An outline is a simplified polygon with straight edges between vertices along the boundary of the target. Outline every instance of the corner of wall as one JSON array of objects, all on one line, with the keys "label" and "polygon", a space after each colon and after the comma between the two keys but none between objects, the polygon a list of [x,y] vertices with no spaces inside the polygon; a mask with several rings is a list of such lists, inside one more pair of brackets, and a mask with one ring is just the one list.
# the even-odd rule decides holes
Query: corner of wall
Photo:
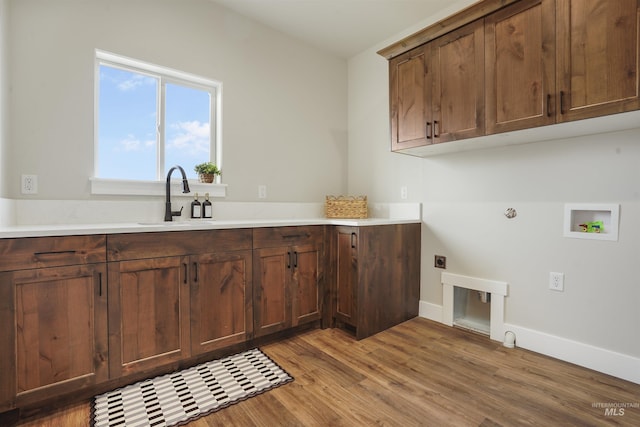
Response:
[{"label": "corner of wall", "polygon": [[[8,127],[10,122],[9,117],[8,104],[8,89],[9,85],[8,70],[8,31],[9,20],[8,15],[8,0],[0,0],[0,197],[4,197],[8,195],[8,166],[7,157],[9,133]],[[0,216],[0,222],[4,219]]]},{"label": "corner of wall", "polygon": [[0,227],[10,226],[15,224],[15,201],[8,199],[0,198]]}]

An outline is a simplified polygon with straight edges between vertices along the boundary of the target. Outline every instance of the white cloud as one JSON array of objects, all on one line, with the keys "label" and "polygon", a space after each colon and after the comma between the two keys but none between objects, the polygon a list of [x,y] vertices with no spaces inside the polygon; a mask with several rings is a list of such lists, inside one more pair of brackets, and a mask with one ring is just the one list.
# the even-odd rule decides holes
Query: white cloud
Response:
[{"label": "white cloud", "polygon": [[147,84],[155,84],[155,79],[143,75],[135,74],[129,79],[121,81],[117,84],[118,89],[122,91],[127,91],[134,90],[138,87]]},{"label": "white cloud", "polygon": [[130,133],[127,137],[119,141],[116,150],[128,152],[133,151],[139,151],[143,149],[155,146],[156,142],[155,140],[150,140],[142,141]]},{"label": "white cloud", "polygon": [[170,125],[171,135],[168,135],[167,148],[169,150],[174,149],[191,154],[208,153],[210,146],[210,123],[201,123],[197,121],[191,121],[174,123]]}]

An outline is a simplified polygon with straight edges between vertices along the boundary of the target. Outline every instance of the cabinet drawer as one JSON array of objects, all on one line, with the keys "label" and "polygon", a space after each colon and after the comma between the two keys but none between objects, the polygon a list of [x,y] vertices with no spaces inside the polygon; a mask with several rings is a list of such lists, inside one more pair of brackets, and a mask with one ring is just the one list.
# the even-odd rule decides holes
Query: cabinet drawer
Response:
[{"label": "cabinet drawer", "polygon": [[324,231],[324,226],[292,226],[290,227],[278,227],[256,228],[253,232],[253,248],[260,248],[279,247],[292,245],[313,244],[323,241]]},{"label": "cabinet drawer", "polygon": [[173,256],[181,256],[194,254],[215,253],[251,249],[252,237],[251,229],[226,229],[222,230],[186,231],[147,233],[117,234],[108,236],[108,248],[107,253],[108,261],[116,261]]},{"label": "cabinet drawer", "polygon": [[47,237],[30,238],[0,239],[0,271],[10,271],[37,268],[96,263],[105,262],[106,258],[105,235],[88,235],[82,236]]}]

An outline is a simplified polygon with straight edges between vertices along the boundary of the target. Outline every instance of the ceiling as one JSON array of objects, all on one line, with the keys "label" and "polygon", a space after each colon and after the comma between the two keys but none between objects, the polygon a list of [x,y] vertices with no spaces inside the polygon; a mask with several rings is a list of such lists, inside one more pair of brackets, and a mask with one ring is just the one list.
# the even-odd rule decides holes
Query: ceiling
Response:
[{"label": "ceiling", "polygon": [[295,38],[341,57],[348,58],[417,24],[429,17],[450,7],[456,1],[448,0],[210,0],[216,3]]}]

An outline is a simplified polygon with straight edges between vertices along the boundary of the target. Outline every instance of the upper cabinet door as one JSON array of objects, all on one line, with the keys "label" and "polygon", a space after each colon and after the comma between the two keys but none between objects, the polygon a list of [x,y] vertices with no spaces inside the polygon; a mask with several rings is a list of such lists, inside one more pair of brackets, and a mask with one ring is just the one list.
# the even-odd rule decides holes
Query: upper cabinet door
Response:
[{"label": "upper cabinet door", "polygon": [[555,0],[525,0],[490,15],[485,19],[486,85],[486,116],[487,134],[509,131],[546,125],[555,123]]},{"label": "upper cabinet door", "polygon": [[640,2],[636,0],[557,0],[557,72],[559,96],[557,101],[559,114],[557,118],[559,122],[586,118],[632,110],[640,108],[639,95],[639,40]]},{"label": "upper cabinet door", "polygon": [[430,96],[428,92],[430,87],[430,80],[427,68],[427,55],[425,47],[421,46],[395,58],[390,61],[390,110],[392,151],[427,145],[432,142],[429,126],[431,106],[429,102]]},{"label": "upper cabinet door", "polygon": [[484,135],[485,128],[484,99],[485,88],[484,83],[484,20],[480,19],[431,42],[431,58],[434,75],[433,116],[433,142],[442,142]]}]

